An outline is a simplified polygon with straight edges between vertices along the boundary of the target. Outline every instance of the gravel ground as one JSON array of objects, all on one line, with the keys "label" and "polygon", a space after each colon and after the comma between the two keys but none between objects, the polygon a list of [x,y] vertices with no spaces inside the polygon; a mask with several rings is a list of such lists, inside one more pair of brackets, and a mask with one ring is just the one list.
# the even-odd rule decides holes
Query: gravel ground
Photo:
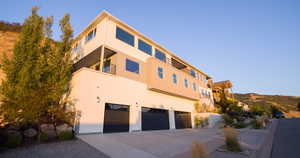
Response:
[{"label": "gravel ground", "polygon": [[50,143],[35,145],[27,147],[22,147],[14,149],[7,150],[3,152],[0,152],[0,157],[3,158],[85,158],[83,157],[92,158],[110,158],[84,142],[80,140],[69,140],[71,141],[67,141]]}]

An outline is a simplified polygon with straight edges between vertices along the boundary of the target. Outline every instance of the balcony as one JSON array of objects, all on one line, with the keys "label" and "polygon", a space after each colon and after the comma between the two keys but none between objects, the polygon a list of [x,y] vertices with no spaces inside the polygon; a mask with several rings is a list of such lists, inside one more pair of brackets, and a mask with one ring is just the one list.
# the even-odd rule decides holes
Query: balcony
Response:
[{"label": "balcony", "polygon": [[116,52],[106,48],[104,50],[104,55],[102,59],[101,54],[102,47],[99,47],[92,52],[82,58],[74,64],[73,65],[73,72],[77,71],[78,70],[83,67],[90,68],[95,70],[100,71],[101,64],[103,65],[102,67],[102,71],[100,72],[103,72],[116,75],[116,64],[114,64],[115,62]]}]

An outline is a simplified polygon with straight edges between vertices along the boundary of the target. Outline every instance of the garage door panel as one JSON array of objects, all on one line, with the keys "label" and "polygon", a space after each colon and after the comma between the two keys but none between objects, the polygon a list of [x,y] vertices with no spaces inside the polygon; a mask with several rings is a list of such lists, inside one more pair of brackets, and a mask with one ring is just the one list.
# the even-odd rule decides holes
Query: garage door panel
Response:
[{"label": "garage door panel", "polygon": [[104,124],[103,132],[105,133],[122,132],[128,132],[129,130],[129,107],[128,105],[124,105],[107,103],[105,105]]},{"label": "garage door panel", "polygon": [[176,129],[192,128],[191,121],[191,114],[192,113],[188,112],[175,111],[175,123]]},{"label": "garage door panel", "polygon": [[160,109],[148,108],[144,108],[143,106],[142,111],[142,130],[160,130],[169,129],[169,115],[167,110]]}]

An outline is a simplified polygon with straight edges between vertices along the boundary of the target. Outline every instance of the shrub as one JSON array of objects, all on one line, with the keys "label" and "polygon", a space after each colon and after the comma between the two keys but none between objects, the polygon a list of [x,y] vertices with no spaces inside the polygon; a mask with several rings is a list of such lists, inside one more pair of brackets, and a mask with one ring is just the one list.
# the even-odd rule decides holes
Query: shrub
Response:
[{"label": "shrub", "polygon": [[194,141],[192,145],[191,144],[191,149],[192,157],[195,158],[209,158],[209,154],[206,150],[203,144],[201,144],[198,142]]},{"label": "shrub", "polygon": [[254,119],[251,123],[252,127],[255,129],[260,129],[264,127],[264,122],[263,121],[265,120],[261,119]]},{"label": "shrub", "polygon": [[238,132],[234,130],[234,129],[230,127],[228,127],[224,128],[224,130],[225,142],[227,150],[233,152],[241,152],[242,150],[240,144],[238,140]]},{"label": "shrub", "polygon": [[232,125],[236,128],[243,128],[247,127],[247,124],[243,122],[238,122]]},{"label": "shrub", "polygon": [[39,140],[42,142],[44,142],[48,141],[49,138],[47,133],[43,132],[41,132],[39,136]]},{"label": "shrub", "polygon": [[200,128],[206,127],[210,124],[209,123],[208,117],[199,117],[201,118],[196,117],[195,120],[195,125],[197,128],[202,127]]},{"label": "shrub", "polygon": [[8,136],[7,134],[7,139],[4,146],[10,148],[14,148],[18,146],[22,143],[22,136],[20,135],[13,135],[9,134]]},{"label": "shrub", "polygon": [[233,119],[230,115],[226,114],[225,113],[222,117],[224,121],[224,122],[226,125],[230,125],[234,123]]},{"label": "shrub", "polygon": [[73,138],[73,134],[72,131],[62,131],[64,132],[60,132],[58,135],[58,139],[61,140],[69,140]]},{"label": "shrub", "polygon": [[267,113],[267,110],[262,106],[258,105],[254,105],[250,107],[250,111],[255,115],[262,116],[262,115]]}]

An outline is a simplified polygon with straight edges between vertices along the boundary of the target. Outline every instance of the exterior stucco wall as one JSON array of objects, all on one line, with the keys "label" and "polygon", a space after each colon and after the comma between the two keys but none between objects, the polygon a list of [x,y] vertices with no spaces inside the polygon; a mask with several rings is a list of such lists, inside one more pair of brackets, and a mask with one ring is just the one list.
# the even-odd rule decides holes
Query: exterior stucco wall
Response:
[{"label": "exterior stucco wall", "polygon": [[[137,131],[141,130],[141,107],[145,107],[165,109],[169,110],[170,124],[170,129],[175,128],[174,116],[173,111],[181,111],[192,112],[192,121],[194,117],[194,101],[163,94],[148,90],[146,84],[118,76],[111,75],[85,68],[83,68],[74,74],[72,82],[74,86],[73,87],[71,95],[74,101],[77,110],[81,112],[79,133],[103,133],[104,113],[105,103],[112,103],[128,105],[130,106],[130,131]],[[194,126],[193,121],[192,122],[192,126]]]}]

